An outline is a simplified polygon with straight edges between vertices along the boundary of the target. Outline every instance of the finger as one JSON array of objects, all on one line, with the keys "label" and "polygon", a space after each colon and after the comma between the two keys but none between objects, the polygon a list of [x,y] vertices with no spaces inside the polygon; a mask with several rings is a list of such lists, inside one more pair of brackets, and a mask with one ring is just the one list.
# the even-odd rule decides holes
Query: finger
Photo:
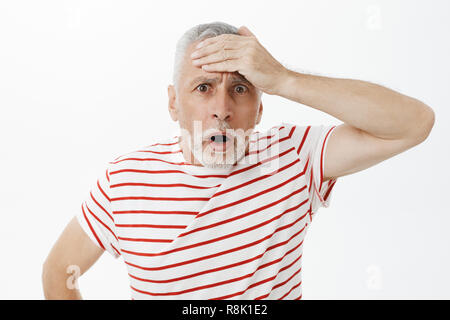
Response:
[{"label": "finger", "polygon": [[219,62],[238,58],[240,55],[241,50],[221,50],[204,57],[192,60],[192,63],[197,66]]},{"label": "finger", "polygon": [[201,48],[196,50],[191,53],[191,58],[197,59],[202,57],[216,52],[223,49],[227,50],[230,49],[237,49],[242,47],[242,43],[231,40],[225,40],[219,42],[211,43],[201,47]]},{"label": "finger", "polygon": [[208,72],[234,72],[239,71],[240,68],[239,59],[235,59],[231,60],[228,60],[216,63],[209,64],[205,65],[202,66],[202,69]]},{"label": "finger", "polygon": [[222,40],[232,40],[237,41],[242,40],[242,37],[238,35],[232,34],[223,34],[216,36],[207,38],[203,40],[196,45],[196,49],[209,45]]}]

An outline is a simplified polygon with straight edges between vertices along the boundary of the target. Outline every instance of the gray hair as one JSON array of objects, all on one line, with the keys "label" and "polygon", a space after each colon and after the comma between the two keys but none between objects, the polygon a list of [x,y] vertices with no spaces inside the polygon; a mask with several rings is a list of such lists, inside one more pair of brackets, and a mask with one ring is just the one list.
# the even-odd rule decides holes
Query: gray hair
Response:
[{"label": "gray hair", "polygon": [[178,41],[176,46],[175,55],[173,75],[173,83],[176,90],[178,93],[179,84],[179,80],[181,68],[187,49],[192,43],[223,34],[238,34],[238,28],[223,22],[216,21],[216,22],[201,24],[197,25],[186,31]]}]

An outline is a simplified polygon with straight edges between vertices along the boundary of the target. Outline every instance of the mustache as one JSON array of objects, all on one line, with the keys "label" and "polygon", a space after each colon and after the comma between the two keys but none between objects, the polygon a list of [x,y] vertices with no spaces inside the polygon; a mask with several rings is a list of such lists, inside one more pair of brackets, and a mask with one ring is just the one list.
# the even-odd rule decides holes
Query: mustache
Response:
[{"label": "mustache", "polygon": [[207,129],[202,132],[202,139],[207,140],[210,136],[211,133],[218,131],[223,131],[233,136],[233,138],[235,137],[235,133],[234,130],[228,123],[224,122],[220,122],[217,126],[214,126]]},{"label": "mustache", "polygon": [[211,135],[216,134],[224,133],[231,139],[239,144],[240,142],[245,143],[252,131],[251,129],[246,130],[242,128],[233,128],[228,122],[224,121],[220,121],[215,123],[210,127],[204,130],[202,123],[198,124],[198,123],[194,124],[193,130],[191,131],[184,130],[187,135],[187,139],[193,141],[195,144],[195,141],[199,142],[201,141],[206,142],[211,140]]}]

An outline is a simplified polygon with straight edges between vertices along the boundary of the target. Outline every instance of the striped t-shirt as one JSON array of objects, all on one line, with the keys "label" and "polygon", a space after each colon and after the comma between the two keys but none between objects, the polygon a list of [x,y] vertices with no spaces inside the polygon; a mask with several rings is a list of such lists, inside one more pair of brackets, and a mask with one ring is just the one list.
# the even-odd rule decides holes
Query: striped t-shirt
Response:
[{"label": "striped t-shirt", "polygon": [[176,136],[158,141],[137,151],[125,154],[108,163],[87,196],[77,217],[83,229],[96,244],[117,258],[121,256],[127,267],[130,283],[132,299],[300,299],[302,295],[301,274],[303,243],[308,226],[319,207],[329,207],[331,191],[337,179],[323,181],[324,156],[328,139],[335,126],[302,126],[286,123],[282,123],[263,132],[255,131],[250,136],[249,153],[230,169],[201,167],[186,163]]}]

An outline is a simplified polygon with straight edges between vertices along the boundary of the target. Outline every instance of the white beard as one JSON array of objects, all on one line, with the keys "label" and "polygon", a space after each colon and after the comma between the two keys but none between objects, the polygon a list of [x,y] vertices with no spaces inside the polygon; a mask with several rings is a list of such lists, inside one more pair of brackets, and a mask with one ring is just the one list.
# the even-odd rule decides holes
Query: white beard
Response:
[{"label": "white beard", "polygon": [[215,152],[209,144],[203,149],[202,142],[197,145],[194,142],[194,146],[191,150],[194,157],[204,166],[208,168],[214,168],[229,169],[233,167],[235,163],[241,160],[245,156],[246,144],[237,142],[232,144],[234,145],[225,153]]}]

